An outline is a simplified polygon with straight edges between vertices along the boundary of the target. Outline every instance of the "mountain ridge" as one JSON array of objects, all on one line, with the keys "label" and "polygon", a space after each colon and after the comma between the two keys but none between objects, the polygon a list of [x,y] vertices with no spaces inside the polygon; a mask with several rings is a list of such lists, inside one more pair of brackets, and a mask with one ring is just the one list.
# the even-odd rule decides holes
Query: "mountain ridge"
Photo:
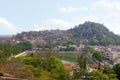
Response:
[{"label": "mountain ridge", "polygon": [[39,31],[35,31],[23,32],[18,34],[12,38],[12,40],[19,41],[29,41],[33,44],[35,45],[38,44],[43,44],[49,42],[54,43],[52,44],[57,44],[57,43],[59,39],[62,45],[63,45],[69,41],[69,40],[73,40],[80,44],[80,43],[84,44],[88,43],[86,44],[95,45],[106,45],[113,44],[117,45],[117,44],[119,45],[120,44],[119,39],[120,41],[120,36],[117,35],[112,32],[102,24],[88,21],[86,21],[86,22],[77,26],[76,26],[73,28],[66,30],[51,30]]}]

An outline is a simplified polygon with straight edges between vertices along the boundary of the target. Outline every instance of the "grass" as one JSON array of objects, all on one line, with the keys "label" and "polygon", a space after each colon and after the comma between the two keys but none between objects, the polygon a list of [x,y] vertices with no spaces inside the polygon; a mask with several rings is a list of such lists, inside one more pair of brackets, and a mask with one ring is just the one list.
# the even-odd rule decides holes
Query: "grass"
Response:
[{"label": "grass", "polygon": [[80,54],[58,54],[57,57],[62,60],[69,61],[75,63],[77,63],[78,58]]},{"label": "grass", "polygon": [[[57,56],[59,59],[71,62],[76,63],[78,62],[78,57],[81,55],[77,53],[67,54],[69,53],[64,53],[62,54],[57,54]],[[91,63],[89,59],[86,60],[88,61],[86,62]]]}]

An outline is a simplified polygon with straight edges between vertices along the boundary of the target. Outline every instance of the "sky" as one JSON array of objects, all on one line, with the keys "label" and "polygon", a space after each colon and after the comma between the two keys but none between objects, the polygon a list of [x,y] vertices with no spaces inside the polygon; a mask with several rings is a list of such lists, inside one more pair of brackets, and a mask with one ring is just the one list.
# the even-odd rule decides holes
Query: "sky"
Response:
[{"label": "sky", "polygon": [[66,30],[72,28],[77,25],[82,24],[86,21],[88,21],[100,23],[105,25],[109,30],[114,32],[116,34],[120,34],[120,0],[0,0],[0,35],[14,35],[21,32],[26,31],[33,31],[46,30],[50,30],[59,29]]}]

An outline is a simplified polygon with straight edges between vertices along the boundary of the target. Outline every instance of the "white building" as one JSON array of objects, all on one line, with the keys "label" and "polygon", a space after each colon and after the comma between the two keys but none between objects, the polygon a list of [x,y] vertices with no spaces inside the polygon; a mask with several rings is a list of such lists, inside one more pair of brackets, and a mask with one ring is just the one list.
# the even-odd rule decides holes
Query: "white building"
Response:
[{"label": "white building", "polygon": [[[119,60],[120,59],[120,52],[117,52],[117,51],[107,52],[105,53],[105,57],[111,60],[113,60],[115,63],[117,62],[117,63],[120,63],[120,62],[119,62],[120,60]],[[118,60],[119,60],[119,61]]]}]

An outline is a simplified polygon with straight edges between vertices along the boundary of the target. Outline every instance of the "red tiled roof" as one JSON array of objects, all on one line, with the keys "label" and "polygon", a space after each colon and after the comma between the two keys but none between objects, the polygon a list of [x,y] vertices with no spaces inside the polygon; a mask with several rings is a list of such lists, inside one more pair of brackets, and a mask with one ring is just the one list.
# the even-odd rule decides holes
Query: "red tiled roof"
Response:
[{"label": "red tiled roof", "polygon": [[89,66],[92,68],[97,69],[98,69],[98,64],[90,64]]},{"label": "red tiled roof", "polygon": [[68,64],[64,64],[64,68],[69,71],[73,70],[72,69],[72,65]]}]

